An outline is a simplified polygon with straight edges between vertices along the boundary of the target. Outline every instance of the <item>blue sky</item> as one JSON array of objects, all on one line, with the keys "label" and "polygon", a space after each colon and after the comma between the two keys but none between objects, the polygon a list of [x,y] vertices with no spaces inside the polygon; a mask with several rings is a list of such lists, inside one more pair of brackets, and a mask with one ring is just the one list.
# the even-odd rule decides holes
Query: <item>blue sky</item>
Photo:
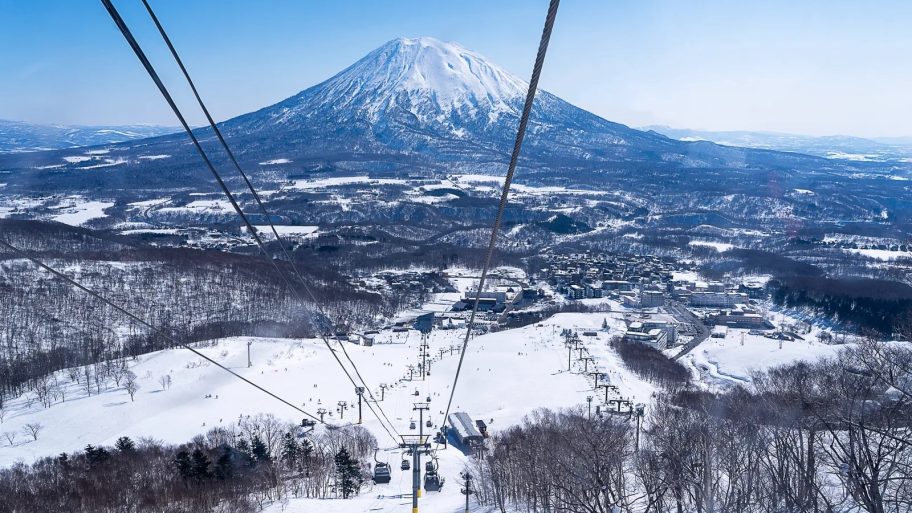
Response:
[{"label": "blue sky", "polygon": [[[912,135],[912,2],[884,0],[875,2],[804,0],[750,2],[736,1],[565,0],[561,7],[541,85],[561,97],[606,118],[634,126],[653,124],[717,130],[766,130],[812,134],[845,134],[867,136]],[[217,118],[223,119],[269,105],[333,75],[385,41],[401,36],[430,36],[458,42],[524,78],[528,77],[548,0],[469,0],[311,1],[151,0]],[[0,0],[0,118],[46,123],[101,124],[150,123],[177,124],[98,0]],[[195,123],[185,91],[139,0],[114,0]]]}]

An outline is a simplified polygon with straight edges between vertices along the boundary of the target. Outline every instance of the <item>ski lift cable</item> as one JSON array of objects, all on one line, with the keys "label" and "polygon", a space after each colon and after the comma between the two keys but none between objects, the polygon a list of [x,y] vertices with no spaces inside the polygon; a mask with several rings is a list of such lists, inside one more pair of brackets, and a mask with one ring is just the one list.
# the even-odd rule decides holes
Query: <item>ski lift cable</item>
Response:
[{"label": "ski lift cable", "polygon": [[[441,426],[445,425],[454,398],[459,377],[466,355],[466,351],[472,332],[481,297],[480,293],[487,277],[506,205],[512,180],[514,176],[524,137],[537,89],[539,80],[560,1],[561,0],[550,0],[543,30],[517,132],[494,223],[487,248],[485,261],[479,281],[475,300],[472,308],[455,375]],[[439,447],[439,441],[435,446],[434,453]]]},{"label": "ski lift cable", "polygon": [[[144,6],[188,84],[197,102],[218,140],[235,168],[242,178],[274,235],[284,257],[289,263],[292,269],[320,314],[324,318],[329,318],[322,305],[317,299],[288,252],[285,242],[274,225],[272,215],[262,200],[260,195],[239,163],[234,153],[229,146],[217,124],[211,115],[202,98],[184,63],[156,14],[147,0],[141,0]],[[343,353],[372,401],[377,402],[370,386],[366,383],[357,366],[349,355],[343,343],[337,340],[338,345],[342,348]],[[396,430],[383,408],[378,403],[378,408],[388,423]]]},{"label": "ski lift cable", "polygon": [[[106,9],[144,67],[173,111],[192,141],[194,145],[230,202],[236,213],[240,216],[248,230],[254,238],[259,248],[270,261],[273,266],[296,296],[301,300],[300,294],[296,288],[292,286],[286,275],[281,270],[267,249],[255,228],[241,209],[233,195],[210,160],[178,107],[169,92],[117,10],[110,0],[101,0]],[[327,338],[323,336],[323,341],[354,386],[358,386],[339,358],[336,352],[330,345]],[[377,418],[381,425],[394,441],[399,441],[368,402],[368,408]],[[394,432],[396,427],[391,425]]]},{"label": "ski lift cable", "polygon": [[306,411],[262,386],[246,378],[210,357],[176,338],[164,330],[155,326],[84,285],[62,272],[51,267],[44,262],[0,237],[0,245],[10,250],[33,263],[41,268],[107,305],[136,322],[176,344],[190,351],[205,360],[253,387],[316,421],[322,422],[320,418]]},{"label": "ski lift cable", "polygon": [[200,144],[182,113],[176,104],[173,98],[130,30],[110,0],[101,0],[109,14],[174,113],[213,176],[235,211],[242,219],[246,227],[263,253],[269,260],[291,289],[296,291],[273,259],[269,258],[270,253],[266,249],[264,243],[247,216],[243,212],[238,203]]}]

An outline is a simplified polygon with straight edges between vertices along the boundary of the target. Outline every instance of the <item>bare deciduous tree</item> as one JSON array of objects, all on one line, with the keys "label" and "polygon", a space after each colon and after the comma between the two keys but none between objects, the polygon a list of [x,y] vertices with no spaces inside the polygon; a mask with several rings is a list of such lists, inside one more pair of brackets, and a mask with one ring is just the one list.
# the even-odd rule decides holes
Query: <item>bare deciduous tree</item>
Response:
[{"label": "bare deciduous tree", "polygon": [[35,422],[37,423],[30,423],[26,424],[23,428],[23,433],[27,435],[32,437],[33,441],[37,441],[39,433],[43,430],[44,426],[42,424]]},{"label": "bare deciduous tree", "polygon": [[136,392],[140,389],[140,385],[138,383],[136,374],[131,371],[127,370],[124,375],[124,386],[126,390],[130,396],[132,402],[134,399]]}]

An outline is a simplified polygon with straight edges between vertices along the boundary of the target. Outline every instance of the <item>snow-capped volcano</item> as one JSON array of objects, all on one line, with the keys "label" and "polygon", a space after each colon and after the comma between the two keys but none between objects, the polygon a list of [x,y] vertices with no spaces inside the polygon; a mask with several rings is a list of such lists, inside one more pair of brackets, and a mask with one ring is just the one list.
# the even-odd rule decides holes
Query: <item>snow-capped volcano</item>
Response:
[{"label": "snow-capped volcano", "polygon": [[[327,80],[271,106],[222,122],[222,128],[240,158],[256,167],[262,162],[295,162],[295,168],[310,169],[353,168],[374,171],[406,168],[451,170],[455,167],[481,172],[501,172],[513,146],[521,110],[527,90],[527,82],[461,45],[425,37],[396,39],[386,43]],[[680,142],[653,132],[643,132],[612,122],[574,106],[541,89],[537,92],[523,148],[521,164],[546,177],[559,178],[570,173],[618,169],[618,163],[679,168],[703,168],[800,165],[794,161],[806,158],[793,155],[725,147],[708,142]],[[110,150],[120,159],[154,169],[154,177],[185,176],[188,166],[198,166],[198,157],[187,144],[184,133],[124,145]],[[28,167],[58,166],[60,160],[50,157],[48,162],[28,156]],[[166,161],[146,162],[142,155],[170,155]]]},{"label": "snow-capped volcano", "polygon": [[[395,39],[384,44],[333,77],[277,104],[226,122],[227,131],[254,144],[263,143],[262,132],[277,130],[322,151],[340,151],[339,144],[358,151],[424,153],[445,160],[458,156],[487,154],[493,150],[500,159],[512,143],[528,83],[477,54],[457,44],[426,37]],[[640,140],[652,147],[670,144],[666,138],[637,131],[605,120],[573,106],[546,92],[538,91],[527,141],[530,153],[538,146],[558,143],[576,159],[588,159],[603,153],[610,147],[628,154],[631,142]]]},{"label": "snow-capped volcano", "polygon": [[527,83],[489,62],[483,57],[454,43],[446,43],[429,37],[395,39],[383,45],[327,81],[290,99],[287,103],[303,102],[281,112],[278,122],[300,113],[305,106],[313,108],[315,103],[329,105],[338,111],[350,110],[352,114],[364,115],[373,122],[392,109],[400,108],[413,113],[424,121],[443,121],[439,116],[448,116],[454,112],[470,116],[515,112],[515,100],[523,98],[527,88]]}]

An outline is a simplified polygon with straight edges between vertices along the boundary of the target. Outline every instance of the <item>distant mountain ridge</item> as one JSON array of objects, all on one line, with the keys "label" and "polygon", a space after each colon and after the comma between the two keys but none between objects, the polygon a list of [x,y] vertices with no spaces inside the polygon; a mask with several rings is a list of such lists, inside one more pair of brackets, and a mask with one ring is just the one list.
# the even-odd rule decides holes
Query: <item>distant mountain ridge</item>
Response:
[{"label": "distant mountain ridge", "polygon": [[840,135],[826,136],[811,136],[774,132],[752,131],[713,131],[675,128],[657,125],[642,127],[643,130],[655,132],[681,141],[709,141],[728,146],[733,146],[795,152],[830,158],[864,161],[912,161],[912,137],[902,137],[866,138]]},{"label": "distant mountain ridge", "polygon": [[17,152],[26,152],[108,144],[151,137],[173,133],[178,130],[173,127],[167,127],[151,125],[117,125],[105,126],[49,125],[37,124],[0,119],[0,153]]}]

